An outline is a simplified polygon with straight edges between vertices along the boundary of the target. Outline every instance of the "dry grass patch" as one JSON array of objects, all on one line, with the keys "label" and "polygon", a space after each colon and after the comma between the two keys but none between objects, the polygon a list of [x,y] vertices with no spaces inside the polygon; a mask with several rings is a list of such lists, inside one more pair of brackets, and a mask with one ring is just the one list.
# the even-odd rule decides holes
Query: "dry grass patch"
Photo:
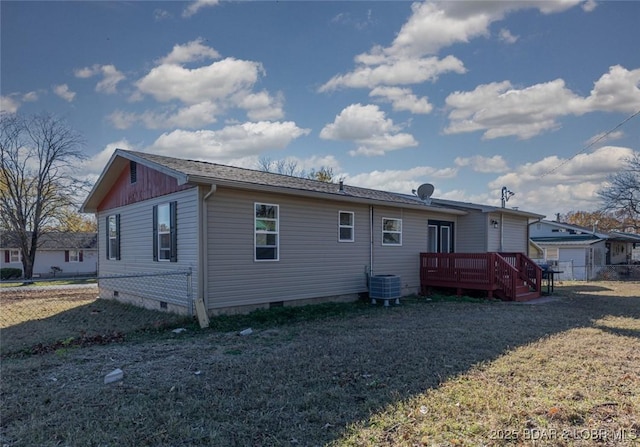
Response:
[{"label": "dry grass patch", "polygon": [[97,290],[95,286],[77,288],[61,288],[55,287],[14,289],[3,291],[0,297],[0,354],[5,355],[18,352],[39,352],[64,348],[80,344],[98,343],[122,340],[123,336],[147,328],[161,328],[174,325],[184,321],[184,317],[166,313],[152,311],[107,300],[97,299]]},{"label": "dry grass patch", "polygon": [[[637,433],[640,416],[640,339],[636,333],[640,312],[640,298],[632,296],[597,295],[559,289],[565,295],[556,301],[538,305],[513,303],[404,300],[402,306],[387,308],[358,305],[345,312],[332,311],[307,321],[298,321],[299,313],[279,313],[272,321],[263,313],[251,336],[237,335],[252,319],[224,320],[220,330],[196,331],[143,338],[130,342],[70,350],[47,355],[5,359],[1,364],[2,386],[0,393],[0,443],[10,446],[98,445],[203,446],[280,446],[359,445],[366,446],[595,445],[594,439],[586,440],[581,429],[607,429],[607,434],[624,433],[628,438],[617,440],[604,439],[596,445],[638,445],[629,435]],[[535,430],[567,434],[535,443],[523,437]],[[116,367],[124,371],[124,381],[104,386],[102,377]],[[608,284],[593,285],[604,290]]]}]

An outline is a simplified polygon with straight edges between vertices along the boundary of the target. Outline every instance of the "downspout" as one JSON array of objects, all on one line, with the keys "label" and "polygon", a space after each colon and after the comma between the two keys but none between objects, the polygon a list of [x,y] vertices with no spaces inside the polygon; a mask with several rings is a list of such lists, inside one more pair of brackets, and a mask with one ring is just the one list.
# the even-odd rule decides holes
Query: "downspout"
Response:
[{"label": "downspout", "polygon": [[200,269],[198,277],[199,289],[198,299],[204,303],[206,310],[207,306],[208,274],[208,257],[207,253],[208,241],[208,207],[207,202],[210,197],[217,191],[217,184],[211,184],[210,189],[202,198],[200,232],[199,257],[199,261]]},{"label": "downspout", "polygon": [[374,272],[373,263],[373,258],[374,236],[374,218],[373,207],[371,204],[369,208],[370,220],[370,235],[369,258],[369,272],[367,284],[367,289],[369,289],[370,279]]},{"label": "downspout", "polygon": [[503,253],[504,251],[504,214],[500,212],[500,252]]}]

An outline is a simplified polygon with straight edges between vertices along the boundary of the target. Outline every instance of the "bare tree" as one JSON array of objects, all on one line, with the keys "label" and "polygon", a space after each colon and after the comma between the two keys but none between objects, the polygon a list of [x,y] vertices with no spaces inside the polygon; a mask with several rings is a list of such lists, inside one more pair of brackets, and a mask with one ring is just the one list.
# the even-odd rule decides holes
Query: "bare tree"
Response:
[{"label": "bare tree", "polygon": [[333,172],[332,168],[323,166],[318,170],[313,169],[309,172],[298,168],[298,163],[294,160],[273,160],[268,157],[261,157],[258,161],[258,169],[262,171],[309,179],[318,180],[323,182],[332,183],[333,181]]},{"label": "bare tree", "polygon": [[601,189],[598,193],[603,202],[603,210],[614,213],[617,218],[623,222],[624,230],[627,231],[631,229],[636,232],[640,232],[640,153],[636,152],[632,157],[626,160],[626,165],[624,169],[610,176],[606,186]]},{"label": "bare tree", "polygon": [[86,185],[74,178],[71,171],[75,164],[85,158],[81,148],[84,142],[80,135],[74,131],[62,120],[47,114],[25,116],[2,113],[0,117],[0,221],[3,229],[14,236],[14,242],[21,251],[24,276],[27,280],[32,277],[35,257],[41,235],[60,222],[63,217],[61,213],[73,206],[77,206],[78,191]]}]

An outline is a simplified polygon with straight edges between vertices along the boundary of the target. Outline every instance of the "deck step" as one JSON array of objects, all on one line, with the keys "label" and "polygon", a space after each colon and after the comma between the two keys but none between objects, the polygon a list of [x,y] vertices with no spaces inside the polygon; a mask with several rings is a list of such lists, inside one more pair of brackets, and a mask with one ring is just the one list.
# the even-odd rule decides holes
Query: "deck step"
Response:
[{"label": "deck step", "polygon": [[520,302],[530,301],[530,300],[538,298],[541,296],[539,292],[531,291],[529,291],[525,293],[520,293],[516,295],[515,301]]}]

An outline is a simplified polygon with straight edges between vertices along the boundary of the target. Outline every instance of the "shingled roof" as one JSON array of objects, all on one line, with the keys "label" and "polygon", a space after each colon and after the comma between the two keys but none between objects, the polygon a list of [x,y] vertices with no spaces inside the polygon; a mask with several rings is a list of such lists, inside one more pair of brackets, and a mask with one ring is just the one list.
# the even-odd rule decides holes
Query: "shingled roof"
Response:
[{"label": "shingled roof", "polygon": [[341,183],[332,183],[286,175],[224,165],[202,161],[184,159],[134,151],[117,149],[82,207],[83,212],[94,212],[98,204],[119,172],[124,167],[123,162],[131,160],[162,172],[177,179],[179,184],[209,184],[254,190],[266,190],[297,195],[310,195],[338,200],[383,203],[393,206],[408,207],[437,210],[445,213],[462,215],[467,212],[456,210],[433,207],[416,197],[386,191],[357,187]]},{"label": "shingled roof", "polygon": [[[39,237],[38,248],[40,250],[97,249],[97,233],[93,232],[52,232],[43,234]],[[15,232],[3,232],[0,235],[0,248],[10,248],[14,249],[19,247],[17,235]]]}]

